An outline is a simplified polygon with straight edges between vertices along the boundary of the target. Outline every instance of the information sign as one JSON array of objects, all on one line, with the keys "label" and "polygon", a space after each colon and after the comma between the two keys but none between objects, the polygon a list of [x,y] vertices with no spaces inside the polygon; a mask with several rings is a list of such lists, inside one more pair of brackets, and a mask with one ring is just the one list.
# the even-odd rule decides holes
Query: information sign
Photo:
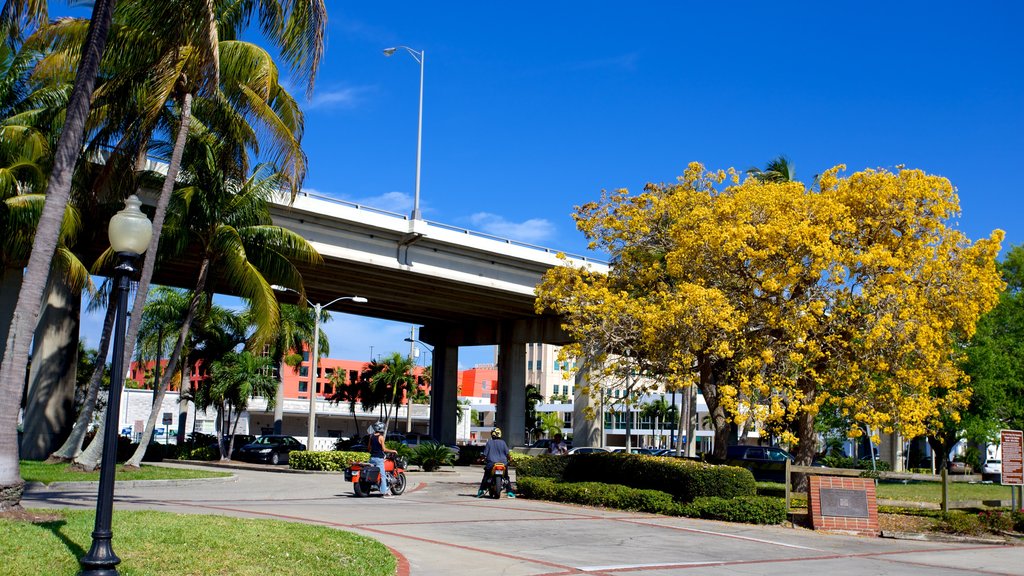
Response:
[{"label": "information sign", "polygon": [[1001,430],[1000,434],[1002,458],[1001,467],[1002,465],[1001,481],[1002,485],[1024,485],[1024,432],[1017,430]]}]

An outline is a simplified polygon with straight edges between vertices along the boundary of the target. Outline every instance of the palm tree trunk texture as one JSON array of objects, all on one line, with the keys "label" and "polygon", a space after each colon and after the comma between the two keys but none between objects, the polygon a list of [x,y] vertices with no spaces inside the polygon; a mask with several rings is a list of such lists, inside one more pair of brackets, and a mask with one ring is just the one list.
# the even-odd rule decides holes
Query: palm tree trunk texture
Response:
[{"label": "palm tree trunk texture", "polygon": [[105,406],[98,415],[99,419],[99,423],[94,438],[85,449],[75,457],[72,463],[72,467],[76,469],[88,472],[94,471],[98,466],[103,455],[103,439],[105,432],[106,412],[109,406]]},{"label": "palm tree trunk texture", "polygon": [[191,389],[191,371],[188,360],[183,363],[181,374],[181,385],[179,395],[179,409],[178,428],[176,436],[176,444],[180,446],[185,443],[187,424],[189,400],[186,399],[185,390],[188,385],[191,396],[194,397],[194,390]]},{"label": "palm tree trunk texture", "polygon": [[109,351],[112,331],[116,314],[116,308],[108,305],[101,334],[95,367],[91,376],[85,402],[79,414],[71,433],[62,446],[51,454],[47,460],[49,462],[65,462],[71,460],[80,454],[88,427],[94,412],[102,378],[106,370],[105,359]]},{"label": "palm tree trunk texture", "polygon": [[26,394],[20,457],[29,460],[43,460],[68,437],[74,419],[74,402],[78,353],[79,321],[81,305],[81,291],[69,289],[60,270],[54,270],[47,284],[45,300],[34,335],[34,344]]},{"label": "palm tree trunk texture", "polygon": [[[274,421],[273,428],[274,434],[282,434],[283,424],[284,384],[282,379],[284,378],[279,376],[279,380],[276,390],[274,412]],[[279,375],[284,375],[285,362],[281,362],[279,366]]]},{"label": "palm tree trunk texture", "polygon": [[206,299],[205,288],[207,282],[210,264],[209,259],[204,258],[201,264],[195,289],[191,298],[186,316],[183,322],[173,351],[168,360],[168,365],[158,385],[154,401],[154,408],[151,412],[138,447],[132,457],[126,462],[125,466],[139,467],[152,437],[159,411],[157,407],[162,403],[166,390],[173,375],[177,369],[191,325],[204,299]]},{"label": "palm tree trunk texture", "polygon": [[[89,109],[101,58],[106,46],[107,37],[116,0],[95,0],[81,59],[67,107],[64,126],[56,146],[53,167],[48,183],[44,207],[39,221],[22,287],[16,308],[19,312],[11,326],[11,333],[25,335],[32,333],[37,320],[50,266],[57,244],[64,213],[69,200],[73,170],[81,150]],[[19,507],[23,484],[20,474],[16,427],[22,394],[30,344],[29,337],[7,339],[11,346],[5,352],[0,369],[0,412],[0,511]]]},{"label": "palm tree trunk texture", "polygon": [[22,283],[22,267],[15,268],[0,268],[0,359],[3,358],[6,347],[6,341],[11,327],[17,300],[17,296],[20,291]]}]

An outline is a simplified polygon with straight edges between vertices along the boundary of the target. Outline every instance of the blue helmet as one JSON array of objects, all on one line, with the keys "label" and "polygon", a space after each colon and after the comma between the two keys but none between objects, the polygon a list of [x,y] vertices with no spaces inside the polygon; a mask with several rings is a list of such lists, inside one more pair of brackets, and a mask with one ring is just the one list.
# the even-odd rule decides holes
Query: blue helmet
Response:
[{"label": "blue helmet", "polygon": [[379,422],[374,423],[372,427],[373,431],[376,433],[383,433],[385,430],[385,426],[383,422],[377,421]]}]

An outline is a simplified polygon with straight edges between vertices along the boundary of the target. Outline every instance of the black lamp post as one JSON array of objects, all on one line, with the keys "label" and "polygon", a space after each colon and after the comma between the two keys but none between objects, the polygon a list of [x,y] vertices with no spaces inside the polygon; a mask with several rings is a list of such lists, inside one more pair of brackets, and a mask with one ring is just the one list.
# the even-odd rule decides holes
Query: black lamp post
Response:
[{"label": "black lamp post", "polygon": [[124,361],[127,303],[131,278],[135,274],[135,261],[148,247],[152,234],[152,224],[140,209],[141,203],[137,196],[131,195],[126,201],[126,207],[111,218],[108,229],[111,247],[117,255],[118,261],[114,271],[115,287],[109,306],[116,306],[111,379],[104,429],[103,452],[92,544],[88,553],[80,559],[81,576],[114,576],[118,574],[116,566],[120,561],[111,547],[112,532],[111,525],[119,417],[119,403],[125,375]]}]

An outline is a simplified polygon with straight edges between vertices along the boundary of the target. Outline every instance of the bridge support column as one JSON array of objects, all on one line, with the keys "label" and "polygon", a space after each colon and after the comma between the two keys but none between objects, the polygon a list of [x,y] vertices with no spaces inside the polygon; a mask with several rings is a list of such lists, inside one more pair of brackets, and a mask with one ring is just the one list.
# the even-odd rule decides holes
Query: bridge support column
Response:
[{"label": "bridge support column", "polygon": [[[433,352],[430,413],[430,435],[441,443],[452,444],[456,442],[458,387],[458,347],[441,343],[435,345]],[[443,338],[438,341],[444,342]]]},{"label": "bridge support column", "polygon": [[511,342],[505,341],[499,346],[498,365],[498,388],[496,412],[496,422],[504,434],[504,438],[509,446],[526,446],[525,414],[526,406],[526,344],[522,342]]},{"label": "bridge support column", "polygon": [[65,441],[75,420],[74,401],[78,352],[79,323],[81,304],[81,293],[68,288],[60,273],[51,273],[42,310],[35,330],[33,351],[26,400],[23,435],[20,454],[23,459],[44,460]]},{"label": "bridge support column", "polygon": [[[602,431],[604,423],[602,406],[600,404],[600,389],[595,390],[595,403],[591,406],[591,395],[583,391],[589,387],[589,381],[587,377],[589,365],[587,358],[578,358],[578,369],[575,376],[574,389],[573,418],[573,447],[590,447],[603,445]],[[587,412],[592,414],[589,418]]]}]

